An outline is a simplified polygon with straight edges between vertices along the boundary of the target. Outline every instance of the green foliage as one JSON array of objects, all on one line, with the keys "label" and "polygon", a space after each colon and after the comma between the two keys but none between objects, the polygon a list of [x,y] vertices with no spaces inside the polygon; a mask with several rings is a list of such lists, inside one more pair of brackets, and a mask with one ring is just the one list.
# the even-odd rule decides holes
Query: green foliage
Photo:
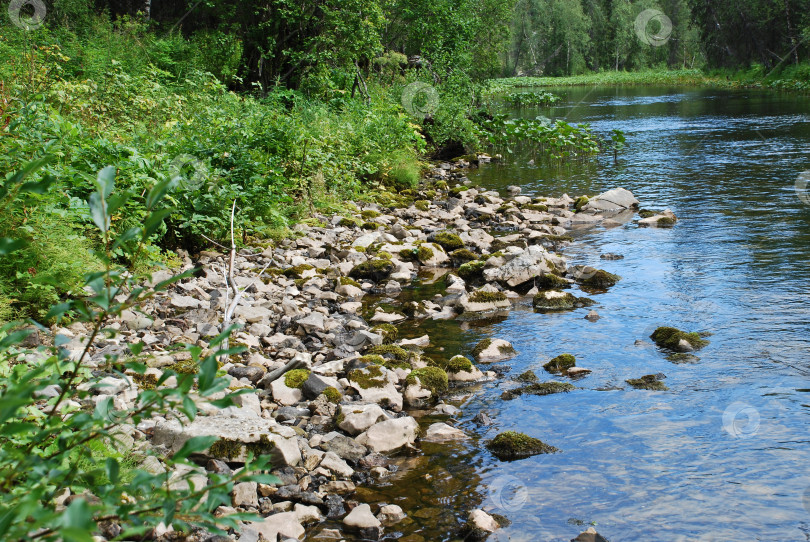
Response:
[{"label": "green foliage", "polygon": [[[132,263],[150,256],[143,248],[163,220],[168,181],[153,183],[145,192],[145,213],[142,224],[119,234],[113,220],[126,201],[129,193],[116,187],[116,168],[104,167],[90,183],[89,197],[83,200],[100,245],[95,257],[101,262],[102,270],[88,269],[83,284],[60,303],[52,306],[45,318],[58,320],[68,314],[89,328],[86,344],[66,348],[67,339],[38,325],[38,332],[48,336],[35,351],[22,345],[31,328],[18,321],[0,327],[0,469],[3,498],[0,507],[0,536],[4,540],[29,540],[33,532],[38,540],[88,541],[100,522],[114,522],[122,528],[121,539],[135,538],[162,524],[183,532],[196,525],[221,534],[225,528],[236,527],[236,517],[213,517],[217,506],[229,503],[233,483],[244,481],[278,482],[274,476],[255,474],[269,468],[267,457],[254,462],[251,456],[243,470],[233,476],[210,473],[207,487],[193,487],[191,468],[167,484],[167,475],[150,473],[138,467],[134,456],[120,450],[120,432],[170,410],[193,421],[198,405],[189,395],[193,387],[197,399],[218,407],[233,405],[232,394],[220,399],[229,382],[217,376],[217,357],[240,351],[223,349],[231,328],[209,342],[211,353],[203,358],[200,347],[187,347],[194,370],[179,372],[175,386],[161,385],[175,372],[167,371],[152,384],[141,389],[133,401],[115,406],[111,397],[94,402],[94,390],[108,373],[89,370],[91,348],[100,348],[102,339],[115,338],[117,332],[108,326],[110,319],[139,306],[176,281],[192,275],[190,271],[150,288],[142,286],[150,276],[116,263],[116,248],[123,252],[121,260]],[[49,158],[22,165],[17,174],[8,175],[0,190],[0,216],[32,194],[47,194]],[[107,354],[106,365],[120,379],[129,379],[128,374],[143,376],[147,368],[143,343],[132,344],[127,355]],[[186,442],[177,452],[160,459],[169,474],[180,467],[195,467],[188,457],[213,445],[214,438],[196,437]],[[26,239],[5,238],[0,248],[5,255],[27,250],[26,244],[37,242],[36,231]],[[74,495],[91,494],[93,498],[76,498],[66,507],[58,507],[54,498],[68,488]],[[57,396],[42,397],[45,388],[56,390]]]},{"label": "green foliage", "polygon": [[293,369],[284,374],[284,382],[287,387],[300,389],[303,385],[305,381],[309,378],[310,372],[308,369]]}]

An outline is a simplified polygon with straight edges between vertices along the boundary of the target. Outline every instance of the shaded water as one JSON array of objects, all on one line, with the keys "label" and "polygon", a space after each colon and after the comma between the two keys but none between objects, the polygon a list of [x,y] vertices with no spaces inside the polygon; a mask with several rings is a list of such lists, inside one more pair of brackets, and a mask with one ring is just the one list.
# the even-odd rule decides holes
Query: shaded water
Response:
[{"label": "shaded water", "polygon": [[[543,196],[594,194],[619,185],[630,189],[647,209],[671,208],[681,220],[672,230],[639,229],[634,223],[576,233],[577,241],[563,250],[570,263],[594,264],[624,278],[606,294],[591,295],[602,318],[594,323],[584,320],[586,309],[560,314],[535,314],[528,305],[516,307],[503,321],[474,326],[451,322],[425,323],[414,334],[429,333],[445,354],[468,353],[481,337],[498,337],[512,342],[520,354],[506,363],[514,376],[530,368],[547,381],[541,365],[557,354],[570,352],[593,373],[574,383],[581,388],[571,393],[502,401],[499,394],[511,385],[508,377],[465,391],[456,399],[462,408],[459,426],[474,436],[470,442],[449,446],[423,446],[424,456],[407,459],[423,465],[372,491],[374,500],[399,503],[413,520],[388,533],[389,539],[452,540],[456,524],[470,508],[481,506],[513,521],[490,540],[570,540],[591,523],[610,540],[810,540],[810,282],[810,206],[803,204],[793,188],[798,175],[810,167],[810,99],[766,92],[662,88],[583,88],[564,91],[560,107],[520,112],[590,123],[596,132],[624,129],[629,143],[616,164],[611,157],[600,157],[598,167],[574,165],[561,170],[532,167],[520,156],[473,171],[470,180],[489,190],[520,184],[524,194]],[[696,364],[672,364],[653,345],[637,346],[658,324],[714,333]],[[483,450],[483,440],[509,429],[521,430],[561,449],[561,453],[504,463]],[[664,372],[670,392],[641,391],[627,387],[624,379]],[[480,428],[470,421],[482,409],[494,419],[493,426]],[[606,251],[624,255],[624,260],[604,261],[598,256]]]}]

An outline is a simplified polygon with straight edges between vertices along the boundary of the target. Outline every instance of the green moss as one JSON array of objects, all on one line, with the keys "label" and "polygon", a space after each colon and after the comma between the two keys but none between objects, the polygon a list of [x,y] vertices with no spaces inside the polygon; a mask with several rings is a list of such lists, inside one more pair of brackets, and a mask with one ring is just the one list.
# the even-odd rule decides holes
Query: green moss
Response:
[{"label": "green moss", "polygon": [[680,346],[680,340],[686,340],[693,349],[697,350],[702,348],[710,343],[702,338],[699,334],[694,332],[688,333],[673,327],[663,326],[656,329],[650,337],[660,347],[675,351],[682,351],[685,349]]},{"label": "green moss", "polygon": [[634,388],[655,391],[667,391],[669,388],[660,380],[662,375],[646,375],[639,378],[626,380],[626,382]]},{"label": "green moss", "polygon": [[434,255],[434,251],[429,247],[423,244],[418,247],[417,255],[418,259],[423,262],[429,261]]},{"label": "green moss", "polygon": [[410,301],[403,304],[401,308],[402,313],[409,317],[413,317],[423,312],[424,310],[424,305],[422,302]]},{"label": "green moss", "polygon": [[491,199],[483,195],[479,194],[474,198],[474,202],[479,205],[487,205],[491,203]]},{"label": "green moss", "polygon": [[348,277],[340,277],[339,281],[340,285],[349,285],[354,286],[360,288],[361,286],[358,282]]},{"label": "green moss", "polygon": [[485,266],[485,261],[471,261],[460,266],[458,270],[458,276],[468,282],[483,277],[483,270]]},{"label": "green moss", "polygon": [[339,226],[352,228],[360,226],[362,222],[355,218],[343,217],[338,223]]},{"label": "green moss", "polygon": [[693,354],[687,353],[675,353],[667,356],[666,359],[671,362],[677,364],[686,363],[696,363],[701,360],[699,357]]},{"label": "green moss", "polygon": [[361,227],[362,229],[372,231],[377,230],[380,226],[380,224],[372,221],[368,221],[368,222],[363,223]]},{"label": "green moss", "polygon": [[542,383],[534,382],[522,387],[504,392],[500,397],[504,400],[511,400],[524,394],[542,396],[560,393],[567,393],[577,388],[569,383],[551,381]]},{"label": "green moss", "polygon": [[437,193],[435,190],[427,190],[424,192],[424,196],[430,200],[434,199],[436,197]]},{"label": "green moss", "polygon": [[589,202],[589,198],[586,196],[579,196],[574,203],[574,208],[575,212],[580,212],[585,205]]},{"label": "green moss", "polygon": [[463,248],[452,251],[449,256],[456,262],[468,262],[477,260],[478,256],[473,252],[466,248]]},{"label": "green moss", "polygon": [[644,209],[640,209],[638,212],[639,216],[643,219],[645,218],[649,218],[654,216],[657,214],[655,211]]},{"label": "green moss", "polygon": [[552,273],[545,273],[535,278],[535,286],[540,290],[558,290],[570,288],[570,283],[564,279]]},{"label": "green moss", "polygon": [[197,374],[199,370],[199,366],[194,360],[188,359],[190,360],[178,361],[173,364],[165,368],[172,371],[178,374]]},{"label": "green moss", "polygon": [[410,373],[406,379],[406,385],[413,385],[418,382],[423,388],[430,390],[433,396],[436,397],[447,390],[449,385],[447,374],[443,369],[433,366],[417,369]]},{"label": "green moss", "polygon": [[458,196],[463,192],[469,190],[469,187],[462,185],[461,185],[453,187],[454,188],[450,189],[450,193],[454,196]]},{"label": "green moss", "polygon": [[508,460],[519,459],[539,454],[559,452],[557,448],[546,444],[538,439],[529,436],[525,434],[513,431],[507,431],[498,435],[486,444],[486,447],[497,457],[502,460]]},{"label": "green moss", "polygon": [[537,376],[532,370],[528,370],[523,373],[517,376],[515,380],[522,382],[533,383],[539,381]]},{"label": "green moss", "polygon": [[464,244],[459,235],[451,232],[438,232],[433,237],[434,241],[447,251],[450,251],[464,247]]},{"label": "green moss", "polygon": [[325,388],[323,392],[329,402],[336,404],[340,403],[342,399],[341,393],[334,387],[330,386]]},{"label": "green moss", "polygon": [[566,353],[557,356],[543,366],[546,371],[553,373],[562,373],[575,366],[576,362],[575,356]]},{"label": "green moss", "polygon": [[153,390],[156,388],[158,380],[157,376],[153,374],[136,374],[132,376],[132,380],[143,390]]},{"label": "green moss", "polygon": [[548,211],[548,207],[547,205],[537,204],[531,204],[523,207],[523,209],[528,210],[532,210],[537,211],[544,212]]},{"label": "green moss", "polygon": [[447,190],[448,186],[447,182],[443,180],[439,180],[434,183],[435,188],[439,190]]},{"label": "green moss", "polygon": [[393,256],[390,252],[384,251],[379,251],[376,256],[380,259],[388,260],[392,260]]},{"label": "green moss", "polygon": [[677,221],[667,216],[663,216],[656,221],[658,227],[663,228],[673,227]]},{"label": "green moss", "polygon": [[564,293],[562,296],[550,297],[545,296],[546,290],[534,296],[533,301],[533,305],[537,310],[546,311],[569,310],[580,307],[586,307],[595,303],[591,300],[584,297],[579,298],[569,293]]},{"label": "green moss", "polygon": [[401,361],[407,361],[411,355],[405,350],[399,346],[388,344],[384,344],[382,345],[377,345],[370,348],[366,353],[370,355],[379,355],[384,357]]},{"label": "green moss", "polygon": [[257,442],[243,443],[239,441],[228,439],[220,439],[210,446],[208,453],[212,456],[216,458],[233,460],[240,456],[243,449],[247,453],[253,453],[254,457],[267,454],[272,453],[275,448],[275,444],[270,440],[266,434],[262,434]]},{"label": "green moss", "polygon": [[284,382],[287,387],[300,389],[309,376],[311,372],[307,369],[293,369],[284,374]]},{"label": "green moss", "polygon": [[355,369],[349,372],[348,378],[351,382],[355,383],[363,389],[378,388],[384,387],[387,381],[380,367],[376,365],[372,365],[361,369]]},{"label": "green moss", "polygon": [[360,213],[362,218],[366,220],[368,220],[376,218],[382,215],[381,214],[381,213],[375,210],[365,210]]},{"label": "green moss", "polygon": [[383,338],[383,343],[388,344],[393,343],[398,337],[398,331],[396,327],[391,324],[385,323],[373,327],[370,331],[373,333],[381,335]]},{"label": "green moss", "polygon": [[619,281],[621,277],[603,270],[597,270],[589,277],[581,281],[581,284],[594,288],[605,289],[614,285]]},{"label": "green moss", "polygon": [[474,366],[470,360],[464,356],[458,355],[448,360],[441,360],[433,362],[433,365],[442,369],[448,373],[471,372]]},{"label": "green moss", "polygon": [[417,200],[414,204],[414,205],[418,210],[423,211],[427,211],[429,210],[430,202],[426,200]]},{"label": "green moss", "polygon": [[473,356],[477,358],[483,351],[490,347],[492,343],[492,339],[487,338],[482,340],[473,348],[472,352]]},{"label": "green moss", "polygon": [[390,275],[394,268],[393,264],[390,260],[380,259],[373,259],[359,264],[353,268],[349,274],[351,278],[368,279],[377,282],[386,278]]},{"label": "green moss", "polygon": [[308,264],[303,264],[283,270],[283,274],[288,277],[301,278],[302,272],[309,270],[316,268],[312,265]]},{"label": "green moss", "polygon": [[506,294],[499,292],[494,292],[482,291],[478,290],[480,291],[476,291],[469,296],[469,301],[476,303],[491,303],[503,301],[507,300]]},{"label": "green moss", "polygon": [[372,355],[365,355],[358,358],[358,361],[367,364],[372,364],[383,365],[386,359],[379,355],[374,354]]},{"label": "green moss", "polygon": [[571,242],[575,239],[571,236],[567,235],[545,235],[542,239],[551,243],[557,244],[565,242]]}]

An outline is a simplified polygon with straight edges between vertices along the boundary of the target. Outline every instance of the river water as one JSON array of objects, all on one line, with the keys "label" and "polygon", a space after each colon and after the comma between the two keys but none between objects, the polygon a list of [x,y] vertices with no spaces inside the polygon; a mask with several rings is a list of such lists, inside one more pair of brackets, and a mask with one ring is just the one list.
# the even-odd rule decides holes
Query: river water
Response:
[{"label": "river water", "polygon": [[[600,156],[598,163],[552,169],[530,166],[526,157],[515,156],[470,172],[470,180],[484,188],[500,190],[517,183],[528,196],[593,195],[619,185],[631,190],[647,209],[672,209],[680,219],[674,229],[643,229],[632,222],[610,229],[599,228],[576,233],[576,241],[562,251],[571,264],[593,264],[623,277],[608,293],[591,295],[602,318],[595,323],[584,319],[586,309],[557,314],[534,314],[529,303],[516,307],[504,320],[474,325],[453,322],[423,323],[413,334],[429,333],[443,355],[468,354],[481,337],[498,337],[512,342],[520,355],[502,364],[512,368],[505,378],[457,393],[453,400],[463,409],[457,423],[474,437],[465,444],[423,446],[423,455],[402,460],[413,468],[386,484],[364,491],[363,498],[400,504],[412,517],[387,533],[387,540],[457,540],[456,526],[474,506],[504,515],[513,522],[489,540],[568,541],[591,524],[610,540],[752,540],[789,541],[810,540],[810,204],[810,195],[796,195],[796,178],[810,167],[810,99],[771,92],[670,88],[580,88],[558,90],[563,97],[558,107],[522,110],[516,114],[590,123],[595,132],[606,134],[615,127],[626,132],[628,145],[615,163],[612,156]],[[501,401],[501,391],[510,387],[509,378],[531,368],[544,380],[554,379],[541,368],[551,357],[567,351],[593,373],[574,383],[581,389],[565,394]],[[674,364],[647,337],[659,324],[713,333],[696,363]],[[525,432],[561,449],[560,453],[501,463],[483,448],[485,440],[509,429]],[[665,373],[669,392],[633,390],[623,381],[652,373]],[[472,417],[483,409],[495,422],[487,428],[474,425]],[[599,260],[605,251],[624,255],[622,261]]]}]

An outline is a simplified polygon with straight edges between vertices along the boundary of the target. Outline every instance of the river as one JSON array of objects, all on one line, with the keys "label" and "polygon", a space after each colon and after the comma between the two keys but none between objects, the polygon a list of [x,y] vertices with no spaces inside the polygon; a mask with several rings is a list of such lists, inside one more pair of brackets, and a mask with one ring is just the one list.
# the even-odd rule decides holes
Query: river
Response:
[{"label": "river", "polygon": [[[602,155],[596,164],[578,164],[552,169],[529,165],[527,157],[510,156],[502,163],[484,165],[468,175],[475,185],[504,192],[507,185],[521,185],[524,194],[542,196],[596,194],[619,185],[633,191],[644,209],[672,209],[680,219],[673,229],[643,229],[632,222],[610,229],[600,228],[575,233],[576,241],[562,251],[571,264],[592,264],[623,277],[608,293],[591,295],[602,318],[595,323],[584,319],[586,309],[556,314],[534,314],[529,303],[516,307],[505,320],[475,324],[452,322],[425,323],[412,334],[429,333],[443,355],[467,354],[482,337],[502,338],[512,342],[520,355],[504,363],[512,369],[505,378],[457,393],[453,398],[462,410],[458,425],[475,437],[464,444],[423,446],[423,455],[403,460],[415,468],[360,497],[400,504],[412,517],[385,535],[388,540],[456,540],[455,527],[474,506],[501,514],[513,522],[489,540],[568,541],[591,524],[610,540],[753,540],[786,541],[810,540],[810,210],[810,195],[797,194],[795,182],[810,165],[810,100],[800,96],[770,92],[680,88],[579,88],[556,90],[564,99],[554,108],[526,109],[514,113],[590,124],[595,132],[606,134],[616,127],[626,133],[628,145],[617,159]],[[509,378],[531,368],[545,381],[542,364],[563,351],[576,355],[578,365],[592,370],[571,393],[500,400]],[[713,333],[698,362],[675,364],[649,342],[649,334],[660,324]],[[484,441],[509,428],[525,432],[561,449],[560,453],[501,463],[483,448]],[[632,390],[625,379],[663,372],[669,392]],[[478,427],[471,419],[482,409],[495,421],[490,427]],[[599,260],[606,251],[625,256],[619,261]]]}]

